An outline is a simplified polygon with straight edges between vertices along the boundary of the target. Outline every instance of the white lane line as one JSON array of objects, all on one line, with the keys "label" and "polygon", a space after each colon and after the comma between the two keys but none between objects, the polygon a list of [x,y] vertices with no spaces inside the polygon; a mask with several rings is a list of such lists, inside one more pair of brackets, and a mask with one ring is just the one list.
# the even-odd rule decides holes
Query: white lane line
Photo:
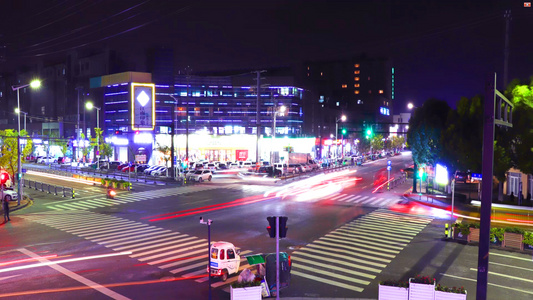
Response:
[{"label": "white lane line", "polygon": [[[385,249],[382,247],[378,247],[370,245],[366,245],[365,243],[358,243],[357,246],[359,247],[371,249],[394,254],[398,254],[401,252],[399,251]],[[323,237],[319,239],[321,240],[330,241],[335,243],[329,243],[334,245],[345,244],[352,245],[353,248],[353,240],[352,242],[348,241],[344,242],[340,241],[337,239],[325,237]]]},{"label": "white lane line", "polygon": [[142,224],[138,223],[133,225],[132,224],[128,224],[121,226],[114,226],[111,228],[107,230],[99,230],[95,231],[93,230],[86,232],[80,232],[75,235],[77,235],[82,237],[86,237],[90,239],[92,237],[101,237],[106,236],[101,234],[110,233],[105,235],[111,235],[118,232],[121,233],[127,233],[128,231],[143,229],[140,227],[146,227],[150,225],[146,224]]},{"label": "white lane line", "polygon": [[360,203],[370,197],[368,196],[364,196],[360,198],[357,200],[353,202],[355,203]]},{"label": "white lane line", "polygon": [[145,240],[149,239],[149,241],[141,243],[136,243],[133,245],[126,246],[115,248],[113,248],[114,250],[119,251],[133,247],[137,247],[141,246],[150,245],[156,243],[158,243],[169,240],[175,240],[176,238],[188,236],[185,234],[177,236],[176,235],[178,234],[173,233],[171,234],[161,235],[160,237],[171,235],[175,235],[170,237],[162,238],[148,238],[142,239],[140,240]]},{"label": "white lane line", "polygon": [[[190,246],[186,248],[182,248],[174,251],[169,252],[165,252],[147,257],[141,258],[140,258],[137,260],[144,261],[152,260],[152,259],[164,256],[168,256],[176,253],[189,251],[189,250],[201,247],[203,247],[203,245],[199,244],[198,245]],[[167,247],[162,250],[174,249],[178,247],[174,246],[171,246],[173,247]],[[184,244],[189,244],[194,243],[192,242],[190,243],[186,243]],[[203,243],[205,242],[203,241],[199,241]],[[145,255],[144,253],[141,255]]]},{"label": "white lane line", "polygon": [[[488,285],[511,290],[533,295],[533,291],[530,291],[516,288],[512,288],[507,286],[491,283],[489,281]],[[469,278],[452,275],[448,274],[440,273],[440,275],[441,275],[458,279],[471,281],[474,282],[478,282],[476,281],[478,280]]]},{"label": "white lane line", "polygon": [[[202,252],[205,252],[205,249],[201,249],[182,254],[181,254],[167,258],[155,261],[149,262],[148,264],[152,265],[161,264],[159,263],[169,262],[173,260],[179,259],[184,257],[188,257]],[[181,265],[183,260],[179,260],[179,261],[159,266],[159,268],[164,269],[176,266]],[[173,271],[174,270],[169,271],[172,273]],[[207,257],[207,255],[204,256]],[[207,267],[207,262],[206,265]]]},{"label": "white lane line", "polygon": [[[123,220],[119,220],[121,221],[113,222],[112,224],[106,223],[108,224],[104,224],[98,223],[97,227],[92,224],[85,224],[81,227],[82,229],[79,227],[75,229],[69,229],[67,232],[75,234],[78,233],[88,233],[96,231],[102,230],[102,228],[116,228],[134,225],[139,223],[137,223],[133,221]],[[91,230],[87,230],[88,227]]]},{"label": "white lane line", "polygon": [[[157,228],[153,227],[155,228],[147,228],[139,231],[135,231],[125,234],[119,234],[118,238],[119,237],[122,237],[120,238],[126,237],[131,238],[131,236],[138,236],[138,234],[142,234],[155,231],[159,231],[160,229],[161,228]],[[114,236],[110,236],[96,239],[91,237],[91,241],[96,242],[106,241],[110,242],[114,242],[118,240],[116,235],[112,235]]]},{"label": "white lane line", "polygon": [[295,270],[291,270],[291,274],[298,276],[317,281],[321,283],[323,283],[327,284],[344,288],[350,290],[358,292],[361,292],[365,289],[357,287],[356,287],[352,285],[341,283],[337,281],[331,280],[316,276],[301,272]]},{"label": "white lane line", "polygon": [[516,257],[516,256],[509,255],[496,253],[490,252],[490,255],[493,256],[499,256],[509,258],[520,260],[528,261],[530,262],[532,261],[531,258]]},{"label": "white lane line", "polygon": [[[164,269],[169,267],[173,267],[190,263],[194,261],[201,260],[203,265],[207,266],[208,263],[204,260],[209,256],[206,253],[205,255],[201,255],[181,260],[177,262],[175,262],[171,264],[159,266],[160,268]],[[180,268],[176,269],[169,271],[173,273],[177,273],[181,272],[181,267]],[[197,250],[199,251],[195,251],[196,253],[201,252],[201,250]]]},{"label": "white lane line", "polygon": [[374,201],[374,200],[378,198],[374,196],[372,197],[370,197],[370,198],[360,202],[362,204],[369,204],[369,203]]},{"label": "white lane line", "polygon": [[349,194],[345,195],[345,197],[339,198],[335,201],[337,201],[342,202],[352,197],[352,195],[347,195]]},{"label": "white lane line", "polygon": [[396,255],[388,254],[377,251],[368,250],[364,247],[362,247],[366,249],[360,249],[360,247],[354,247],[353,245],[347,246],[329,242],[318,240],[313,243],[318,244],[316,243],[328,246],[333,246],[339,248],[343,248],[348,250],[357,251],[369,254],[373,254],[377,256],[387,257],[392,259],[396,257]]},{"label": "white lane line", "polygon": [[330,198],[330,200],[336,200],[337,199],[345,196],[345,194],[340,194],[335,196]]},{"label": "white lane line", "polygon": [[[533,280],[520,277],[512,276],[500,273],[489,271],[488,274],[512,279],[516,280],[523,281],[530,283],[533,283]],[[473,271],[477,272],[477,269],[475,268],[470,268],[471,271]]]},{"label": "white lane line", "polygon": [[504,264],[492,262],[489,262],[490,264],[495,265],[503,266],[505,267],[518,269],[528,271],[533,271],[531,268],[526,268],[514,266],[508,264]]},{"label": "white lane line", "polygon": [[[159,247],[173,244],[180,243],[183,241],[194,239],[196,238],[194,237],[189,237],[179,240],[173,240],[168,242],[162,243],[160,242],[162,241],[158,241],[159,243],[146,246],[129,250],[129,251],[134,252],[142,251],[143,250],[150,249],[155,247]],[[134,245],[137,246],[139,245]]]},{"label": "white lane line", "polygon": [[88,234],[77,234],[80,236],[86,239],[90,239],[97,238],[99,239],[104,238],[110,238],[118,236],[124,236],[129,233],[140,232],[142,232],[148,229],[152,229],[150,227],[142,228],[135,228],[127,230],[119,231],[112,230],[112,232],[111,233],[101,234],[96,234],[92,233]]},{"label": "white lane line", "polygon": [[[359,259],[349,257],[349,255],[358,257],[362,258],[366,258],[370,260],[381,261],[381,262],[390,263],[391,260],[363,254],[357,252],[339,249],[335,248],[312,244],[308,244],[306,248],[302,248],[300,251],[308,251],[326,254],[330,256],[338,257],[342,259],[359,260]],[[388,265],[372,262],[367,260],[363,262],[366,264],[373,265],[379,267],[385,267]],[[313,248],[321,249],[327,250],[329,252],[317,250]],[[299,251],[292,254],[297,255]],[[366,251],[359,250],[361,252],[365,252]],[[342,254],[335,254],[337,253],[344,253]],[[354,249],[355,251],[359,251],[358,250]],[[314,249],[308,248],[310,247]]]},{"label": "white lane line", "polygon": [[338,274],[324,270],[319,269],[315,267],[310,267],[303,265],[299,265],[295,263],[293,263],[292,268],[302,269],[310,272],[317,273],[335,278],[336,278],[350,282],[365,285],[369,285],[371,281],[362,280],[354,278],[351,276],[347,276]]},{"label": "white lane line", "polygon": [[344,230],[339,229],[328,234],[325,236],[343,236],[338,238],[345,239],[351,241],[355,240],[360,241],[358,240],[371,241],[377,242],[380,244],[387,244],[396,247],[400,246],[401,248],[402,249],[407,246],[407,243],[400,243],[396,241],[389,241],[391,240],[384,241],[381,237],[369,236],[360,235],[356,233],[346,233],[342,231]]},{"label": "white lane line", "polygon": [[[75,273],[59,265],[53,263],[49,265],[49,266],[59,272],[73,279],[106,295],[114,299],[118,299],[123,300],[130,299],[107,288],[97,283]],[[17,250],[33,258],[36,258],[39,262],[44,263],[52,263],[49,260],[42,258],[36,254],[24,248],[22,248]]]}]

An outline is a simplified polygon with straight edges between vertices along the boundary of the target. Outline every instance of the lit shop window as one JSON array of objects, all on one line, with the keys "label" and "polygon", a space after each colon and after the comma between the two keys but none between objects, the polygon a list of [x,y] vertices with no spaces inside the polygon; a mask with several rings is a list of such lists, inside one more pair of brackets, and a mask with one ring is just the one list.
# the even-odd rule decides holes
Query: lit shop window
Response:
[{"label": "lit shop window", "polygon": [[383,94],[384,91],[383,90],[379,90],[379,94]]},{"label": "lit shop window", "polygon": [[354,93],[355,94],[359,94],[360,93],[359,90],[355,90]]},{"label": "lit shop window", "polygon": [[359,77],[355,77],[354,80],[355,81],[359,81],[361,79]]},{"label": "lit shop window", "polygon": [[347,84],[343,84],[342,87],[343,88],[347,88]]},{"label": "lit shop window", "polygon": [[356,88],[359,88],[360,86],[360,84],[358,83],[356,84],[354,84],[355,89]]},{"label": "lit shop window", "polygon": [[361,66],[358,64],[354,64],[355,69],[356,68],[359,68]]},{"label": "lit shop window", "polygon": [[355,74],[360,74],[360,71],[359,70],[355,70],[354,73]]}]

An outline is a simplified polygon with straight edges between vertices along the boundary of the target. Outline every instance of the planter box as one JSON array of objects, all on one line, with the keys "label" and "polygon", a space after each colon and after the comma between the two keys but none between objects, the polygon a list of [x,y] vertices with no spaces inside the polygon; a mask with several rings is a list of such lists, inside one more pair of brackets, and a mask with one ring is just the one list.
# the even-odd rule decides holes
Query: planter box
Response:
[{"label": "planter box", "polygon": [[262,299],[261,290],[261,286],[254,286],[252,287],[236,288],[230,287],[230,299],[233,300],[260,300]]},{"label": "planter box", "polygon": [[533,245],[523,244],[523,249],[526,250],[533,250]]},{"label": "planter box", "polygon": [[409,289],[407,288],[391,286],[379,285],[378,300],[387,300],[391,299],[400,300],[408,300],[409,298]]},{"label": "planter box", "polygon": [[468,241],[468,235],[466,236],[462,235],[459,228],[452,227],[453,233],[453,238],[456,240],[464,241]]},{"label": "planter box", "polygon": [[470,233],[467,238],[468,242],[479,242],[480,229],[478,228],[470,228]]},{"label": "planter box", "polygon": [[409,300],[423,300],[434,299],[435,297],[435,283],[431,284],[427,284],[413,283],[410,281],[414,278],[409,279]]},{"label": "planter box", "polygon": [[503,243],[502,242],[503,247],[513,248],[522,250],[524,249],[523,247],[524,245],[522,241],[523,240],[523,236],[522,234],[505,232],[504,234],[504,238]]},{"label": "planter box", "polygon": [[466,300],[467,298],[467,294],[462,294],[454,293],[439,291],[435,291],[435,300]]}]

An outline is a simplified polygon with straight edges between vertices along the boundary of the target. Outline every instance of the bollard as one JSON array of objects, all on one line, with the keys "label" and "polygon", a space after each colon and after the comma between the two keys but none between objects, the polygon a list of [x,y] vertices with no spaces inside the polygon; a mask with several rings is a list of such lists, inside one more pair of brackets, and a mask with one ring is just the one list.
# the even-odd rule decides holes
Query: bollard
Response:
[{"label": "bollard", "polygon": [[72,189],[72,199],[76,198],[75,197],[75,192],[73,188]]},{"label": "bollard", "polygon": [[44,188],[43,185],[45,184],[41,183],[41,192],[44,192]]},{"label": "bollard", "polygon": [[449,230],[449,224],[447,223],[445,223],[445,237],[449,238],[450,237],[449,234],[450,233]]},{"label": "bollard", "polygon": [[58,196],[57,195],[57,186],[54,186],[54,195]]},{"label": "bollard", "polygon": [[65,189],[63,186],[63,193],[62,197],[66,197]]},{"label": "bollard", "polygon": [[50,189],[50,185],[48,183],[48,187],[47,192],[49,195],[51,193]]}]

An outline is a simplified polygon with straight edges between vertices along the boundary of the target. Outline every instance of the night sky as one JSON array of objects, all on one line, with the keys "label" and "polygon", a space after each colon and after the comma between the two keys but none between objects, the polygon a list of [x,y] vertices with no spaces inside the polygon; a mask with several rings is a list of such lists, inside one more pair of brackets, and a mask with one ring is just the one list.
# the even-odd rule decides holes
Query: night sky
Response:
[{"label": "night sky", "polygon": [[[503,16],[506,9],[511,9],[509,79],[533,76],[533,8],[524,8],[524,1],[432,1],[409,1],[405,0],[387,1],[195,1],[132,0],[124,1],[96,0],[54,0],[50,1],[0,0],[0,45],[5,45],[5,62],[0,65],[0,70],[16,70],[40,58],[60,61],[68,49],[112,47],[132,58],[141,58],[146,46],[169,46],[175,48],[177,69],[183,68],[188,65],[196,72],[288,66],[307,60],[330,60],[341,59],[364,53],[371,57],[390,57],[395,68],[396,94],[395,113],[406,111],[405,104],[410,101],[420,106],[427,98],[434,97],[445,100],[453,107],[462,95],[470,97],[482,93],[486,74],[497,71],[499,77],[503,78],[505,20]],[[501,80],[497,88],[503,89]]]}]

